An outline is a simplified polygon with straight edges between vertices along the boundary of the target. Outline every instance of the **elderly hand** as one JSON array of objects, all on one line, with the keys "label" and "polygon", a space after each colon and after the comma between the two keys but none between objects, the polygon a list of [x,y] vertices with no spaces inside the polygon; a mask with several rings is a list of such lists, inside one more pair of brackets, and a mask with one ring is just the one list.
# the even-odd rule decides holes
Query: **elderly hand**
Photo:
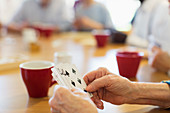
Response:
[{"label": "elderly hand", "polygon": [[70,90],[66,88],[58,86],[57,87],[57,88],[53,96],[50,100],[49,102],[51,109],[52,113],[97,113],[97,109],[96,107],[92,101],[88,96],[87,93],[86,93],[79,89],[74,89]]},{"label": "elderly hand", "polygon": [[100,69],[91,72],[86,75],[85,75],[84,79],[87,85],[88,85],[86,89],[87,91],[92,92],[93,92],[93,96],[94,95],[92,99],[98,108],[103,109],[103,104],[101,100],[103,100],[111,103],[114,104],[118,105],[130,102],[131,101],[132,101],[135,96],[133,96],[134,86],[132,82],[131,82],[127,79],[123,77],[111,73],[105,68],[98,68]]},{"label": "elderly hand", "polygon": [[153,47],[152,48],[152,54],[149,58],[149,64],[153,67],[161,71],[166,72],[170,69],[170,56],[168,55],[169,54],[163,51],[159,48],[155,46]]}]

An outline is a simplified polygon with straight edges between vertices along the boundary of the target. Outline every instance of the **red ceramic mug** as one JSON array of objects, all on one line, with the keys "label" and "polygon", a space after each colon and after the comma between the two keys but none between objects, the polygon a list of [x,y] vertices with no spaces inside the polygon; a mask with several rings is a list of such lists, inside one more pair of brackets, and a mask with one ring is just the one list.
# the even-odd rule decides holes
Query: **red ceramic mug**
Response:
[{"label": "red ceramic mug", "polygon": [[141,59],[144,54],[143,53],[133,52],[118,52],[116,55],[117,61],[119,72],[120,75],[128,78],[135,77],[136,77],[136,76],[138,69]]},{"label": "red ceramic mug", "polygon": [[102,47],[106,46],[107,43],[109,38],[110,34],[109,30],[93,30],[92,33],[95,38],[97,43],[97,47]]},{"label": "red ceramic mug", "polygon": [[56,83],[53,79],[52,75],[51,75],[52,73],[51,68],[55,67],[54,66],[54,63],[47,61],[31,61],[29,62],[28,62],[20,64],[21,75],[24,82],[26,86],[28,93],[30,97],[38,98],[42,97],[46,97],[48,94],[49,87],[50,87],[55,83]]}]

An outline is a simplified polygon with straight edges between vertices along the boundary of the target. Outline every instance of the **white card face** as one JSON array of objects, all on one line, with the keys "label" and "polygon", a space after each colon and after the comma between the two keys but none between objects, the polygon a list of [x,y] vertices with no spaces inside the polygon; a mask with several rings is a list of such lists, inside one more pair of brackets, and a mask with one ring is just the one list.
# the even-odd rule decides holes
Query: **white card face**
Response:
[{"label": "white card face", "polygon": [[72,88],[73,88],[69,82],[70,81],[71,81],[70,73],[68,71],[67,65],[65,64],[60,64],[56,66],[55,67],[60,77],[61,81],[63,81],[65,85],[66,86],[71,89]]},{"label": "white card face", "polygon": [[91,98],[93,96],[92,93],[90,93],[85,90],[87,86],[84,80],[80,74],[78,70],[75,65],[72,64],[68,66],[71,68],[71,73],[70,71],[72,80],[74,82],[76,86],[74,87],[77,87],[88,93]]},{"label": "white card face", "polygon": [[57,82],[58,84],[63,86],[67,85],[63,82],[65,81],[62,81],[62,78],[61,80],[60,76],[55,68],[52,68],[52,73],[53,71],[52,75],[53,77]]},{"label": "white card face", "polygon": [[57,83],[63,86],[65,85],[59,80],[59,78],[55,75],[57,74],[52,73],[53,78],[57,81]]},{"label": "white card face", "polygon": [[[61,85],[63,84],[64,85],[71,89],[72,88],[76,87],[81,89],[89,94],[90,97],[94,96],[90,93],[89,93],[85,90],[87,86],[81,75],[79,73],[75,65],[66,63],[60,63],[62,64],[58,64],[58,65],[54,67],[56,68],[52,70],[54,74],[53,77],[54,76],[56,75],[55,74],[58,74],[57,79],[55,80],[59,79],[57,80],[61,82],[57,82]],[[54,77],[54,78],[55,79],[56,77]]]}]

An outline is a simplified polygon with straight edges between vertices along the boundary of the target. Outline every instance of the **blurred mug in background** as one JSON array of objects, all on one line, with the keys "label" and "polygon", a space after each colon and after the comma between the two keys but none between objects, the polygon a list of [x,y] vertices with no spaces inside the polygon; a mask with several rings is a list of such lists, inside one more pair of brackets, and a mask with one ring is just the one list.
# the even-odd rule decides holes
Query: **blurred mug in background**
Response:
[{"label": "blurred mug in background", "polygon": [[105,47],[107,45],[110,34],[110,31],[108,30],[94,30],[93,29],[92,34],[96,40],[97,46],[97,47],[101,48],[99,47]]}]

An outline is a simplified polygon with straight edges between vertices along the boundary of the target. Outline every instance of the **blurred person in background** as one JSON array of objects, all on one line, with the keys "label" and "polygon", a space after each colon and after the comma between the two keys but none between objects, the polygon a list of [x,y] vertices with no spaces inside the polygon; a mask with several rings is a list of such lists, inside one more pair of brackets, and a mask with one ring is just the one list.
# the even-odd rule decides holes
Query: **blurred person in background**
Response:
[{"label": "blurred person in background", "polygon": [[54,27],[56,31],[64,31],[70,29],[74,16],[74,12],[72,8],[67,5],[65,0],[25,0],[19,9],[11,20],[8,25],[8,29],[16,31],[20,31],[24,28],[26,27],[40,25],[38,26],[44,25],[52,27]]},{"label": "blurred person in background", "polygon": [[141,1],[141,6],[138,10],[134,19],[132,27],[132,31],[130,35],[128,36],[127,41],[128,44],[137,46],[147,48],[149,44],[148,39],[149,41],[149,38],[151,23],[154,17],[152,16],[156,14],[156,10],[162,1],[165,1],[163,0],[142,0],[144,1],[139,0]]},{"label": "blurred person in background", "polygon": [[167,1],[168,0],[163,0],[160,4],[156,11],[157,12],[153,17],[153,19],[151,23],[150,46],[150,53],[151,53],[149,57],[149,62],[151,65],[153,67],[160,71],[165,72],[169,75],[170,75],[170,31],[169,33],[170,27],[170,18],[169,11],[168,7],[169,5]]},{"label": "blurred person in background", "polygon": [[144,47],[149,47],[149,64],[156,69],[160,71],[165,72],[170,74],[170,50],[169,51],[170,45],[170,31],[169,33],[170,27],[170,18],[168,6],[169,5],[167,1],[168,0],[146,0],[148,1],[144,1],[143,4],[139,10],[133,25],[132,34],[128,37],[127,42],[133,45]]},{"label": "blurred person in background", "polygon": [[97,2],[93,0],[80,0],[78,4],[76,4],[75,9],[75,20],[74,25],[77,30],[85,30],[100,29],[110,28],[114,28],[113,25],[110,15],[108,11],[104,5]]}]

